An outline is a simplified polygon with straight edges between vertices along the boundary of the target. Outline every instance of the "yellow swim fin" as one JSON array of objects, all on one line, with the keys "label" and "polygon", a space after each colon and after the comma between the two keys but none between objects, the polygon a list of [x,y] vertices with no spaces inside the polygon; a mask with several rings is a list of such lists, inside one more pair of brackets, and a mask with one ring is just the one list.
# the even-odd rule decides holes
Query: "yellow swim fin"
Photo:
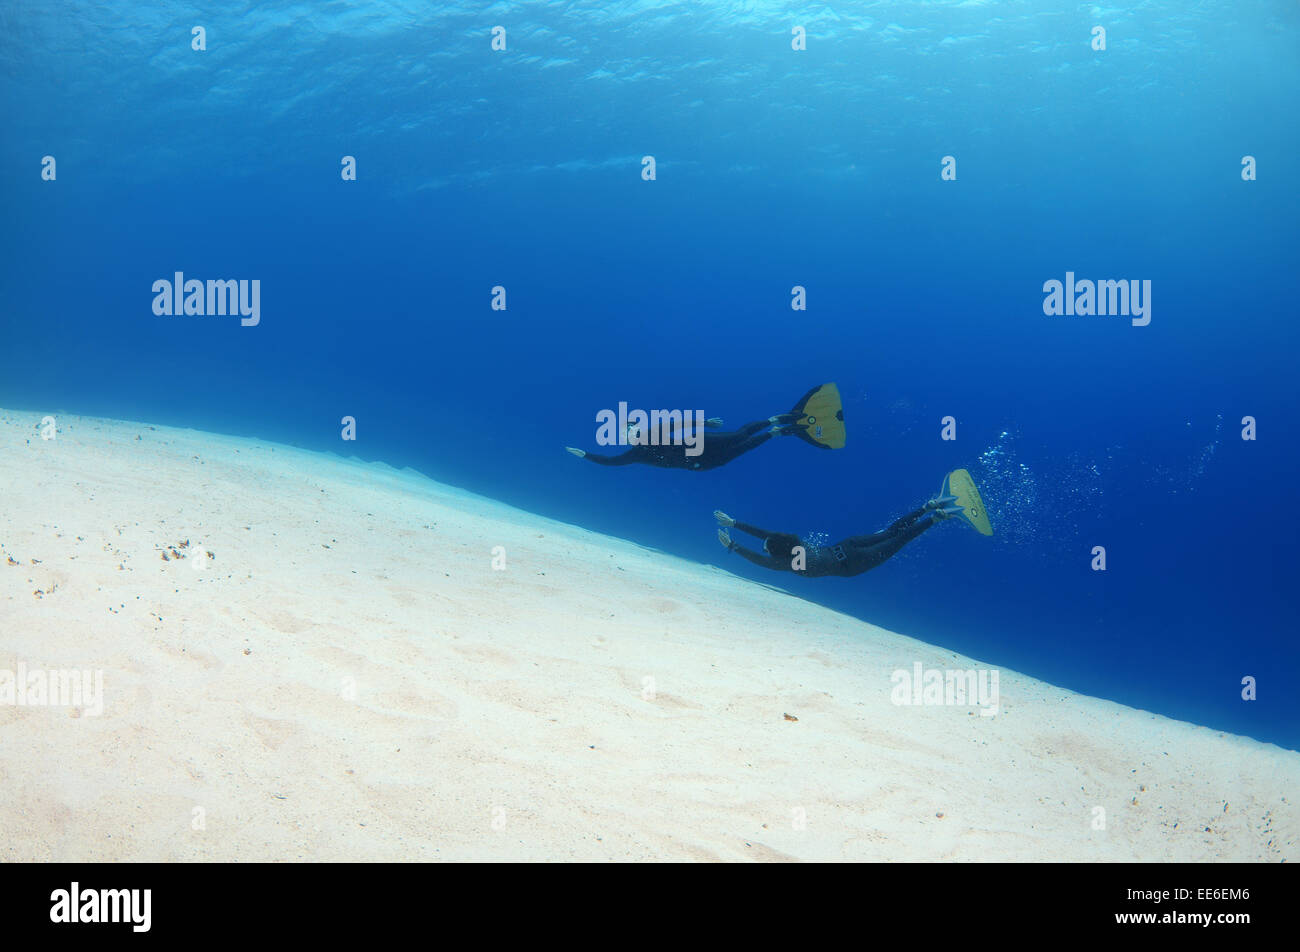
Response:
[{"label": "yellow swim fin", "polygon": [[813,388],[798,401],[790,413],[798,417],[796,435],[821,448],[836,449],[845,447],[846,433],[842,404],[837,385],[832,382]]},{"label": "yellow swim fin", "polygon": [[953,471],[946,476],[940,494],[946,497],[955,497],[955,504],[961,508],[960,516],[970,523],[981,535],[990,536],[994,533],[984,504],[976,486],[968,471],[964,468]]}]

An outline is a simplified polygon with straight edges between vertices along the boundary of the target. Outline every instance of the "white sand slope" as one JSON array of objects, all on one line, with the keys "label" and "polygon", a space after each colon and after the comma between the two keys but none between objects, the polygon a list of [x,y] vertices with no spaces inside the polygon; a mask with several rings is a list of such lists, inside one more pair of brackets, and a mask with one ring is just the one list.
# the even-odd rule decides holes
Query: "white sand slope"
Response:
[{"label": "white sand slope", "polygon": [[[0,704],[0,860],[776,860],[1296,860],[1300,754],[1075,694],[1002,669],[1000,714],[985,718],[970,706],[895,706],[889,676],[900,667],[976,668],[978,663],[732,576],[451,489],[409,472],[213,434],[62,415],[56,440],[41,440],[35,414],[0,411],[0,668],[103,670],[103,714],[67,707]],[[506,570],[492,569],[494,546],[505,547]]]}]

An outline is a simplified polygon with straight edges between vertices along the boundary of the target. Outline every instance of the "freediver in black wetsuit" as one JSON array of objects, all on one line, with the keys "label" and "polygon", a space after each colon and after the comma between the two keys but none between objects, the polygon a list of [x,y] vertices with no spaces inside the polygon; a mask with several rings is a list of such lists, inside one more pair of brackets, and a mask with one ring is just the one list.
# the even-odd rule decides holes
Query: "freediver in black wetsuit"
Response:
[{"label": "freediver in black wetsuit", "polygon": [[[618,456],[592,453],[573,447],[565,447],[571,454],[601,465],[618,466],[638,463],[666,468],[705,470],[721,466],[763,444],[776,435],[795,435],[820,448],[843,448],[845,435],[842,405],[835,383],[814,387],[797,402],[790,412],[747,424],[736,431],[696,433],[700,452],[692,456],[682,438],[685,431],[681,427],[655,445],[648,444],[634,429],[629,428],[629,448]],[[711,418],[704,423],[710,430],[721,426],[721,419]]]},{"label": "freediver in black wetsuit", "polygon": [[[686,446],[680,442],[657,445],[635,444],[619,455],[603,455],[566,447],[569,452],[592,462],[609,466],[618,466],[639,463],[660,467],[705,470],[721,466],[765,442],[775,435],[794,435],[797,425],[792,422],[776,422],[792,416],[788,414],[768,420],[749,423],[737,431],[701,434],[700,453],[693,456],[686,454]],[[706,422],[706,427],[719,424]]]},{"label": "freediver in black wetsuit", "polygon": [[[884,530],[875,533],[851,537],[833,545],[821,546],[808,544],[795,535],[770,532],[736,520],[719,510],[713,514],[719,523],[718,538],[723,546],[755,564],[766,568],[814,577],[831,576],[856,576],[879,566],[937,522],[959,515],[982,534],[991,535],[992,531],[978,491],[965,469],[955,471],[946,477],[940,495],[897,520]],[[732,541],[728,528],[732,527],[763,540],[763,553],[755,552]]]}]

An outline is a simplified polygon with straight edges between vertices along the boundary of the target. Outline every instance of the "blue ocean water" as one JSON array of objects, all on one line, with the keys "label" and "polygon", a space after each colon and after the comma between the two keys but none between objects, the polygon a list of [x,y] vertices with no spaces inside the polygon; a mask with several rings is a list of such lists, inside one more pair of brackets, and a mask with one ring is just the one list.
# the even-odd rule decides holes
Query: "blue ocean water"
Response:
[{"label": "blue ocean water", "polygon": [[[1293,2],[1095,4],[1007,3],[428,3],[38,4],[0,4],[0,201],[0,407],[134,419],[253,436],[404,466],[534,511],[762,581],[891,629],[1091,695],[1300,750],[1296,503],[1297,333],[1299,10]],[[700,409],[733,425],[783,412],[808,388],[829,380],[843,392],[849,444],[832,453],[780,438],[714,472],[592,467],[563,452],[567,444],[595,450],[596,413],[614,407]],[[875,530],[937,492],[944,473],[964,465],[980,483],[996,532],[989,540],[956,523],[935,527],[881,568],[853,579],[777,577],[724,552],[715,539],[714,508],[771,529],[834,539]],[[179,271],[191,278],[260,280],[260,320],[154,314],[152,284]],[[1150,280],[1152,320],[1043,314],[1044,281],[1077,278]],[[340,441],[341,418],[356,417],[357,442]],[[793,287],[806,288],[807,310],[791,309]],[[1107,569],[1093,571],[1093,546],[1105,546]],[[1257,700],[1242,700],[1243,678],[1257,679]],[[345,155],[356,159],[355,182],[340,175]],[[494,287],[506,288],[506,310],[492,309]],[[956,440],[940,438],[946,416],[956,419]]]}]

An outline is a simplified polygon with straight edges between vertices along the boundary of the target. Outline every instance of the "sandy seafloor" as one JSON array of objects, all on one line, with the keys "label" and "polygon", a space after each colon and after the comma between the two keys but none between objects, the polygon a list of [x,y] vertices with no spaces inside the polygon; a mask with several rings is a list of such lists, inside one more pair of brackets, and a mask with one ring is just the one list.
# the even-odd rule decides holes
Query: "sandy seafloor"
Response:
[{"label": "sandy seafloor", "polygon": [[[1000,713],[983,718],[973,706],[898,706],[889,699],[895,669],[991,667],[724,572],[544,518],[383,465],[202,432],[57,414],[57,439],[40,439],[40,413],[0,411],[0,668],[103,670],[104,708],[99,716],[70,707],[0,704],[0,860],[186,860],[1296,860],[1300,753],[1084,696],[1000,668]],[[495,546],[505,548],[506,569],[493,570]]]}]

